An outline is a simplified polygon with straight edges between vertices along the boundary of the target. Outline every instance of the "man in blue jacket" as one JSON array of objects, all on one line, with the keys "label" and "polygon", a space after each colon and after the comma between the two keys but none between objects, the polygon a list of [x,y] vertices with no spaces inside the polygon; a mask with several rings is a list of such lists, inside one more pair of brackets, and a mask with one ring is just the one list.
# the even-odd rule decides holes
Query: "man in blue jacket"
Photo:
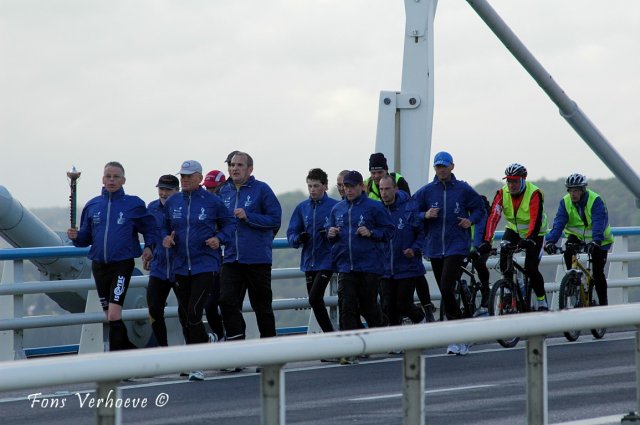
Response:
[{"label": "man in blue jacket", "polygon": [[338,292],[341,320],[341,330],[359,329],[360,313],[366,320],[368,327],[383,326],[383,321],[380,306],[377,299],[380,279],[384,273],[384,266],[380,260],[384,255],[384,244],[390,240],[395,230],[390,217],[381,202],[369,199],[364,189],[362,174],[356,171],[351,171],[344,176],[343,183],[345,187],[345,199],[335,205],[329,217],[327,232],[331,246],[331,255],[339,273],[338,282]]},{"label": "man in blue jacket", "polygon": [[[426,239],[424,248],[425,256],[429,258],[440,290],[447,320],[462,319],[462,313],[455,297],[455,285],[465,258],[470,253],[471,240],[470,225],[481,223],[485,214],[483,202],[479,194],[467,183],[457,179],[453,173],[454,165],[452,156],[447,152],[440,152],[435,155],[433,164],[436,175],[433,180],[416,192],[412,198],[410,210],[416,212],[425,224]],[[469,344],[451,344],[446,353],[464,355],[469,353]]]},{"label": "man in blue jacket", "polygon": [[[162,232],[164,236],[163,246],[173,250],[173,269],[176,279],[175,291],[180,305],[187,313],[188,337],[186,343],[191,344],[208,342],[209,338],[202,320],[204,305],[213,287],[215,274],[219,272],[222,259],[220,246],[229,242],[233,224],[231,218],[219,197],[207,191],[200,185],[203,179],[202,168],[199,162],[193,160],[183,162],[180,171],[181,192],[175,194],[166,201],[164,221]],[[194,381],[205,379],[202,371],[192,371],[188,379]]]},{"label": "man in blue jacket", "polygon": [[[149,271],[149,281],[147,287],[147,303],[152,330],[159,346],[168,346],[167,329],[164,314],[165,305],[171,289],[175,289],[175,277],[173,271],[172,250],[163,247],[161,243],[156,244],[152,262],[144,261],[144,268]],[[173,175],[164,175],[159,178],[157,185],[158,191],[158,198],[148,204],[148,212],[154,216],[159,234],[164,222],[164,206],[168,198],[179,191],[179,179]],[[188,333],[186,313],[179,305],[178,311],[180,324],[181,324],[185,341],[188,339]]]},{"label": "man in blue jacket", "polygon": [[302,248],[300,268],[305,274],[309,303],[313,310],[315,317],[323,332],[332,332],[334,328],[323,300],[326,289],[333,274],[333,269],[330,251],[330,247],[326,234],[325,226],[329,219],[329,215],[333,207],[338,201],[327,196],[328,184],[328,176],[322,169],[316,168],[310,170],[306,179],[309,194],[309,198],[296,206],[292,214],[287,231],[287,238],[290,246],[294,248]]},{"label": "man in blue jacket", "polygon": [[276,335],[275,319],[272,307],[271,270],[272,264],[272,242],[281,224],[282,209],[278,200],[269,186],[251,175],[253,171],[253,159],[248,153],[236,152],[232,157],[229,165],[230,183],[223,185],[220,196],[230,215],[235,218],[235,227],[232,232],[230,242],[225,245],[224,260],[221,276],[221,286],[220,305],[228,341],[245,339],[246,324],[242,315],[242,305],[247,292],[254,312],[261,337],[272,337]]},{"label": "man in blue jacket", "polygon": [[384,175],[379,182],[379,188],[382,202],[389,212],[396,230],[391,240],[386,245],[384,260],[385,273],[381,283],[381,293],[382,311],[387,316],[389,326],[401,325],[402,317],[407,317],[414,323],[425,323],[425,314],[420,308],[416,306],[413,299],[417,281],[425,276],[426,271],[422,261],[422,253],[424,242],[424,230],[421,221],[415,219],[413,213],[407,211],[406,207],[410,197],[407,193],[399,189],[394,178],[389,175]]},{"label": "man in blue jacket", "polygon": [[[149,214],[143,200],[136,196],[125,194],[123,187],[126,181],[124,168],[119,162],[113,161],[105,164],[102,180],[103,186],[101,195],[88,201],[82,212],[79,230],[74,228],[68,229],[67,235],[76,247],[91,246],[88,257],[92,262],[92,271],[101,305],[109,322],[109,350],[114,351],[136,347],[129,341],[127,330],[122,319],[122,308],[135,264],[134,259],[142,255],[143,261],[151,261],[153,248],[157,241],[158,235],[153,216]],[[142,251],[138,237],[139,232],[144,236],[145,246]]]}]

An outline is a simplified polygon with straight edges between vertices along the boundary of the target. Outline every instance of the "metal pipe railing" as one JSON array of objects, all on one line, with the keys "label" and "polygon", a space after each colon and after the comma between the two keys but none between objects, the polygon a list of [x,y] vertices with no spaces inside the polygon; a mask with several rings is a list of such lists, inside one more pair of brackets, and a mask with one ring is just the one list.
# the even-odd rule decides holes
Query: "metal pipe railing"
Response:
[{"label": "metal pipe railing", "polygon": [[[546,350],[542,349],[545,336],[573,329],[608,328],[640,325],[640,304],[623,305],[495,317],[478,318],[471,320],[449,321],[418,325],[371,329],[243,341],[221,344],[198,344],[92,354],[80,356],[38,359],[22,362],[0,361],[0,391],[94,382],[98,383],[98,390],[104,386],[112,388],[114,383],[132,376],[149,377],[198,369],[220,369],[233,367],[264,366],[271,377],[277,375],[281,382],[268,388],[270,402],[263,410],[263,419],[273,423],[283,423],[283,411],[277,407],[284,401],[284,376],[278,370],[287,363],[331,358],[378,354],[400,349],[405,351],[405,362],[410,362],[413,368],[420,368],[407,376],[408,381],[403,387],[404,399],[415,401],[407,404],[418,411],[404,412],[405,416],[424,418],[424,403],[416,403],[420,396],[415,392],[425,392],[424,362],[416,361],[416,351],[463,342],[478,342],[506,338],[516,335],[531,339],[532,344],[528,344],[527,368],[536,377],[527,381],[527,417],[547,418],[547,387]],[[530,423],[545,423],[533,419]],[[640,372],[636,361],[636,374]]]}]

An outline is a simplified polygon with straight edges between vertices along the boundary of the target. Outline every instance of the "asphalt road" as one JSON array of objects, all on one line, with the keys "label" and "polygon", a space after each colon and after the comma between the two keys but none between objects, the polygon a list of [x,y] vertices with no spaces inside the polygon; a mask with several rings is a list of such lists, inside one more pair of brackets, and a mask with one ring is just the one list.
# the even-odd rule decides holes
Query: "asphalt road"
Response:
[{"label": "asphalt road", "polygon": [[[505,349],[493,342],[474,346],[469,356],[446,356],[443,349],[425,351],[426,379],[426,424],[463,424],[525,424],[526,396],[523,341],[515,349]],[[548,365],[549,423],[594,424],[619,423],[622,415],[635,408],[636,396],[634,354],[634,335],[630,332],[616,332],[598,341],[583,333],[578,342],[568,343],[561,337],[547,339]],[[402,423],[401,372],[401,355],[384,354],[361,360],[357,365],[342,366],[332,363],[310,362],[291,364],[286,367],[286,423],[311,425],[342,424],[390,425]],[[234,373],[208,371],[204,382],[187,382],[185,378],[174,375],[124,382],[121,387],[121,401],[140,404],[122,410],[123,423],[141,425],[195,424],[238,425],[260,424],[259,376],[253,368]],[[81,385],[0,393],[0,424],[34,424],[61,425],[95,423],[95,410],[87,406],[95,399],[94,385]]]}]

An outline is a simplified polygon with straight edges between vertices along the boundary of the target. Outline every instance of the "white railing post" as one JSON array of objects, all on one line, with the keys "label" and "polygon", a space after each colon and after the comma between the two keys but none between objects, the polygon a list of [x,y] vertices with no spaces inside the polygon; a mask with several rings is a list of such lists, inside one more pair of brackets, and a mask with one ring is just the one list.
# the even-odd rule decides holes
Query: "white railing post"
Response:
[{"label": "white railing post", "polygon": [[[15,360],[25,358],[22,329],[13,329],[15,330],[0,331],[0,360]],[[22,318],[24,315],[24,309],[23,294],[15,294],[0,297],[0,319],[9,319]],[[24,282],[24,264],[22,259],[15,260],[11,263],[6,263],[3,268],[2,283],[20,283]]]},{"label": "white railing post", "polygon": [[[628,279],[629,277],[628,262],[624,261],[608,261],[609,267],[607,277],[608,280],[619,279]],[[624,304],[628,303],[628,295],[629,289],[627,286],[622,288],[608,288],[608,301],[610,305],[619,304]],[[613,245],[609,255],[614,254],[625,254],[629,252],[628,241],[628,237],[624,236],[615,236]]]},{"label": "white railing post", "polygon": [[96,391],[96,421],[97,425],[117,425],[121,424],[121,409],[116,407],[116,402],[121,399],[120,395],[120,391],[117,386],[118,382],[111,381],[113,382],[102,382],[98,383]]},{"label": "white railing post", "polygon": [[636,390],[636,410],[630,412],[621,419],[621,424],[630,423],[636,423],[640,422],[640,414],[639,416],[640,409],[640,326],[636,326],[635,337],[635,348]]},{"label": "white railing post", "polygon": [[[14,334],[13,347],[15,359],[22,359],[26,358],[24,350],[24,330],[20,329],[15,329]],[[15,294],[13,297],[13,316],[17,318],[24,317],[24,294]],[[14,260],[14,282],[17,283],[24,282],[24,260]]]},{"label": "white railing post", "polygon": [[635,339],[635,357],[636,379],[636,412],[640,412],[640,326],[636,326]]},{"label": "white railing post", "polygon": [[268,365],[261,368],[261,386],[262,413],[261,422],[262,425],[285,425],[285,384],[284,373],[282,369],[282,365]]},{"label": "white railing post", "polygon": [[425,421],[424,414],[424,360],[421,354],[421,350],[407,350],[404,355],[403,368],[403,425],[424,425]]},{"label": "white railing post", "polygon": [[548,422],[548,400],[547,383],[546,346],[544,336],[533,336],[528,338],[526,346],[526,364],[527,392],[527,425],[546,425]]},{"label": "white railing post", "polygon": [[[80,354],[101,352],[106,351],[105,347],[103,331],[104,328],[103,323],[90,323],[88,324],[83,324],[82,327],[78,352]],[[88,290],[85,308],[85,313],[97,312],[101,312],[102,310],[97,292],[97,290]]]}]

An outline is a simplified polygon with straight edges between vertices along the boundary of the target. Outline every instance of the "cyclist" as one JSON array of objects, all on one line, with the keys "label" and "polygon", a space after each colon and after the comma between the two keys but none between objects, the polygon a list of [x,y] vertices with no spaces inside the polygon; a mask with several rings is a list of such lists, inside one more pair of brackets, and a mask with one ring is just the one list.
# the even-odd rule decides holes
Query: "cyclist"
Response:
[{"label": "cyclist", "polygon": [[[490,253],[492,240],[497,226],[503,214],[507,222],[503,240],[516,244],[525,251],[525,270],[532,288],[536,295],[536,306],[538,311],[549,311],[544,288],[544,279],[539,269],[544,239],[547,229],[547,217],[543,210],[544,197],[542,191],[535,185],[527,180],[527,169],[519,163],[514,163],[505,168],[505,176],[506,184],[498,190],[493,200],[482,243],[478,250],[482,254]],[[507,258],[507,252],[501,250],[500,259],[501,272],[505,273]],[[505,275],[508,280],[513,277]]]},{"label": "cyclist", "polygon": [[[607,289],[607,282],[604,271],[608,252],[613,242],[613,238],[608,221],[608,214],[605,202],[596,192],[586,188],[588,183],[586,176],[575,172],[566,179],[565,184],[568,194],[560,201],[552,228],[546,238],[545,251],[550,254],[556,253],[557,249],[556,244],[560,238],[563,231],[568,243],[586,243],[586,250],[592,255],[593,276],[600,306],[608,304]],[[571,259],[573,252],[569,249],[564,252],[564,259],[568,269],[571,267]]]}]

